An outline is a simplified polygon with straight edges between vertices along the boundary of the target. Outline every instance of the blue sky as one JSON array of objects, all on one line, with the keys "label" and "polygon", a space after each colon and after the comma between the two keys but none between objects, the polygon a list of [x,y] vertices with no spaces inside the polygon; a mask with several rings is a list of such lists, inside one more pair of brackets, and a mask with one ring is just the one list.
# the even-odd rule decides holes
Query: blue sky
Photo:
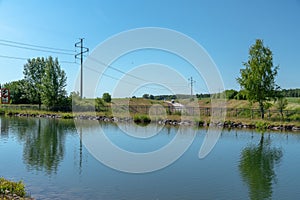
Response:
[{"label": "blue sky", "polygon": [[[257,38],[263,39],[266,46],[270,47],[274,55],[274,64],[280,66],[277,82],[282,88],[300,88],[299,76],[300,72],[300,0],[274,1],[269,0],[263,1],[259,0],[247,1],[236,0],[220,1],[215,0],[205,1],[148,0],[140,1],[136,0],[120,1],[113,0],[107,1],[62,1],[58,0],[46,1],[30,0],[26,1],[16,0],[0,0],[0,39],[38,45],[74,50],[74,44],[81,37],[85,38],[85,46],[89,47],[91,51],[100,43],[112,36],[121,32],[136,28],[149,27],[159,27],[172,29],[183,33],[192,38],[204,47],[216,64],[223,78],[225,88],[239,90],[239,86],[236,81],[243,62],[247,60],[249,47],[254,43]],[[113,63],[116,68],[127,71],[139,64],[167,59],[162,63],[170,63],[170,55],[163,56],[153,51],[147,59],[143,53],[136,53]],[[1,72],[0,84],[23,78],[22,70],[26,60],[11,59],[0,57],[0,65]],[[11,47],[0,45],[0,56],[9,56],[27,58],[31,58],[39,56],[50,56],[57,57],[62,61],[74,62],[74,57],[70,55],[60,55]],[[199,93],[207,91],[204,83],[199,76],[195,76],[191,67],[186,67],[182,70],[184,64],[181,60],[172,59],[172,65],[179,70],[186,79],[193,76],[196,81],[194,92]],[[79,72],[79,64],[61,63],[61,67],[66,71],[68,79],[67,92],[74,90],[74,82]],[[102,80],[98,93],[111,92],[116,81],[107,77]],[[117,78],[121,78],[123,74],[113,70],[109,70],[105,73]],[[138,94],[147,93],[159,93],[159,90],[151,91],[141,88]]]}]

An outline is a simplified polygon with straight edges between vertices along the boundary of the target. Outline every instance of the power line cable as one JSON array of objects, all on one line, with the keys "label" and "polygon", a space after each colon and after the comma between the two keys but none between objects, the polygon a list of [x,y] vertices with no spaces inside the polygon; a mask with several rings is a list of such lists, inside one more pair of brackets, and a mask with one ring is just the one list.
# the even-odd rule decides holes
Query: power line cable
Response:
[{"label": "power line cable", "polygon": [[[168,89],[158,88],[150,87],[145,85],[141,85],[141,86],[135,83],[130,82],[123,80],[119,78],[117,78],[102,72],[95,69],[86,65],[84,66],[85,68],[100,74],[106,77],[119,81],[121,81],[128,84],[136,86],[139,86],[143,88],[147,88],[149,89],[158,91],[158,90],[162,91],[166,91]],[[130,74],[125,74],[128,75]],[[147,80],[146,82],[148,82]]]},{"label": "power line cable", "polygon": [[[30,60],[30,58],[21,57],[11,56],[4,55],[0,55],[0,58],[10,59],[21,60]],[[59,60],[60,63],[64,63],[75,64],[79,64],[74,61],[71,61]]]},{"label": "power line cable", "polygon": [[116,68],[111,65],[105,63],[91,56],[89,56],[89,60],[90,59],[104,66],[114,70],[121,73],[134,78],[140,80],[147,82],[151,82],[150,81],[136,76],[134,75],[128,74],[128,73]]},{"label": "power line cable", "polygon": [[75,52],[75,50],[74,50],[59,48],[50,47],[46,46],[36,45],[25,43],[13,41],[8,40],[0,39],[1,42],[10,43],[24,46],[28,46],[38,48],[53,50],[58,51],[71,52]]},{"label": "power line cable", "polygon": [[1,58],[13,59],[20,60],[28,60],[28,58],[21,57],[9,56],[4,55],[0,55]]},{"label": "power line cable", "polygon": [[60,52],[56,51],[46,50],[34,48],[28,47],[24,47],[16,45],[9,44],[3,43],[0,42],[0,45],[4,46],[8,46],[10,47],[23,49],[37,51],[51,53],[65,55],[70,55],[74,56],[74,54],[70,53]]},{"label": "power line cable", "polygon": [[[99,71],[93,68],[89,67],[86,65],[84,65],[84,67],[90,70],[97,72],[97,73],[101,73],[102,75],[118,81],[120,80],[129,84],[131,84],[137,86],[138,86],[137,84],[129,82],[126,81],[112,76]],[[0,55],[0,57],[10,59],[23,60],[27,60],[30,58],[20,57],[10,56],[4,55]],[[122,71],[123,70],[118,70],[117,68],[113,67],[111,68],[114,69],[123,74],[126,74],[127,76],[131,76],[140,80],[147,82],[151,82],[151,81],[139,78],[139,77],[132,75]],[[77,64],[79,64],[74,61],[67,61],[61,60],[60,63]],[[146,86],[142,86],[151,89],[165,90],[166,89],[157,88],[153,88]],[[187,86],[177,85],[178,86],[173,85],[173,87],[175,86],[177,88],[183,88]],[[100,64],[107,66],[104,62],[99,61],[97,61],[102,63]],[[169,84],[169,83],[165,85],[171,86]],[[162,84],[164,84],[163,82]]]},{"label": "power line cable", "polygon": [[[8,46],[10,47],[23,49],[50,53],[66,55],[75,55],[71,53],[65,53],[68,52],[77,52],[74,50],[65,49],[59,48],[49,47],[40,45],[36,45],[25,43],[7,40],[0,39],[0,45],[4,46]],[[143,81],[147,82],[151,82],[151,81],[128,73],[121,70],[117,68],[107,64],[97,59],[90,56],[89,58],[102,65],[106,67],[114,70],[118,72],[134,78]],[[12,56],[2,55],[0,55],[0,57],[10,59],[24,60],[28,60],[28,58]],[[72,62],[70,61],[60,61],[60,63],[78,64],[74,61]],[[120,79],[114,77],[103,73],[101,73],[105,76],[116,80],[120,80]],[[166,90],[164,89],[156,88],[152,88],[147,86],[140,86],[147,88],[157,90],[155,89]],[[187,87],[185,86],[179,85],[181,86],[175,86],[178,87]],[[127,83],[132,84],[134,83],[131,83],[127,82]],[[126,81],[122,80],[121,81],[125,82]],[[7,43],[11,43],[12,44],[7,44]],[[170,83],[166,84],[169,85],[169,84]],[[33,47],[35,48],[30,48]],[[49,50],[44,50],[47,49]],[[93,68],[88,68],[91,69]]]},{"label": "power line cable", "polygon": [[[142,81],[148,82],[152,82],[151,80],[147,80],[140,77],[134,75],[128,74],[128,72],[123,71],[111,65],[105,63],[91,56],[89,56],[89,60],[90,59],[106,67],[114,70],[121,73],[134,78]],[[179,87],[178,82],[177,84],[176,83],[162,83],[160,84],[164,84],[170,86],[170,84],[173,84],[173,86],[176,84],[177,86],[174,87],[178,87],[178,88],[181,87],[184,88],[188,86],[184,86],[180,85]]]}]

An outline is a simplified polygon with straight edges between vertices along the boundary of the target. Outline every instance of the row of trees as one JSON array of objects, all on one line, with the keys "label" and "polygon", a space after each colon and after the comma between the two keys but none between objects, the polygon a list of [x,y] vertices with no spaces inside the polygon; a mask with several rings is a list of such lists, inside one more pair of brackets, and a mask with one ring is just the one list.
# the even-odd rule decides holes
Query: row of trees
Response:
[{"label": "row of trees", "polygon": [[[176,99],[179,98],[175,95],[157,95],[155,96],[151,94],[143,94],[142,98],[146,99],[157,100],[167,100]],[[132,98],[136,98],[134,95]]]},{"label": "row of trees", "polygon": [[282,91],[282,95],[285,97],[300,97],[300,89],[283,89]]},{"label": "row of trees", "polygon": [[10,89],[11,93],[11,103],[18,104],[24,104],[28,103],[35,104],[39,104],[39,109],[43,103],[46,106],[51,110],[55,110],[59,106],[70,105],[71,101],[67,96],[67,93],[65,88],[67,79],[66,74],[61,68],[59,64],[58,59],[53,59],[51,56],[47,58],[37,58],[29,59],[25,65],[23,70],[24,78],[20,80],[7,83],[2,86]]},{"label": "row of trees", "polygon": [[[67,77],[65,71],[61,69],[60,65],[57,58],[53,59],[51,56],[47,58],[43,58],[37,57],[38,58],[29,59],[25,65],[23,70],[24,78],[20,80],[7,83],[2,86],[5,88],[9,88],[11,96],[11,104],[38,104],[40,109],[42,104],[46,106],[49,110],[58,111],[70,111],[72,107],[72,99],[80,98],[79,93],[73,92],[67,97],[66,86]],[[104,93],[102,97],[104,102],[111,102],[111,95],[108,93]]]}]

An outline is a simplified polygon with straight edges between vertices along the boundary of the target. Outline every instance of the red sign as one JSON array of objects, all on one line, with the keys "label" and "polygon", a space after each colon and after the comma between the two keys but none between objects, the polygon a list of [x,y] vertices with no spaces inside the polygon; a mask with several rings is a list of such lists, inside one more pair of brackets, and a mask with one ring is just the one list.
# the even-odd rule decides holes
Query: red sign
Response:
[{"label": "red sign", "polygon": [[4,104],[9,104],[10,102],[10,93],[8,88],[3,88],[2,87],[0,96],[1,98],[1,103]]}]

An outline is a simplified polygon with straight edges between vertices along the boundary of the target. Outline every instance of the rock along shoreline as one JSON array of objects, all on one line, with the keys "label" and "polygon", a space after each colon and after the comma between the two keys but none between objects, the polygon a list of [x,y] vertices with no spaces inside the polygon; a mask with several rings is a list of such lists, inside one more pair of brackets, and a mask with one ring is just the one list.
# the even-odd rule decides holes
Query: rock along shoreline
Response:
[{"label": "rock along shoreline", "polygon": [[[248,124],[240,122],[225,121],[225,122],[210,123],[209,121],[198,121],[184,120],[182,121],[178,120],[165,119],[161,120],[157,120],[151,123],[157,123],[161,125],[165,125],[178,126],[182,125],[187,126],[202,127],[206,127],[210,126],[222,128],[250,129],[261,129],[261,128],[270,130],[279,131],[295,131],[300,132],[300,127],[293,125],[274,125],[266,123],[261,125],[262,124]],[[64,119],[68,119],[91,120],[95,120],[103,122],[110,122],[114,123],[123,122],[130,123],[134,122],[134,118],[121,118],[117,117],[97,116],[81,115],[73,117],[71,114],[66,116],[58,114],[30,114],[18,113],[12,114],[8,113],[8,116],[13,117],[11,116],[18,117],[26,117],[43,118]]]}]

